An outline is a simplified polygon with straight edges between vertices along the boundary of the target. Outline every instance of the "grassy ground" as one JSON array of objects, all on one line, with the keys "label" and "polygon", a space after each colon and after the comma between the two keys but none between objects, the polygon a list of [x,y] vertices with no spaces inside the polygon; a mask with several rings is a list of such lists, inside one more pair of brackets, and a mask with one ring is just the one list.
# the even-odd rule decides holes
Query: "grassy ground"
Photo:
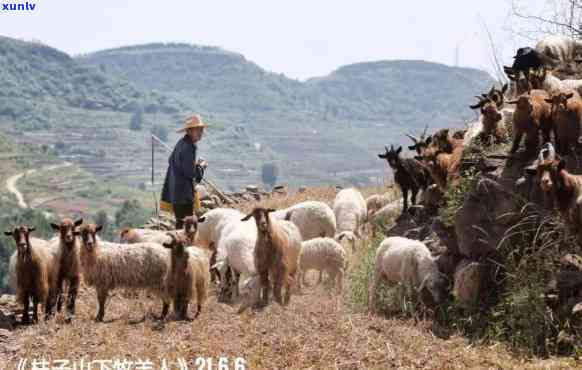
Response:
[{"label": "grassy ground", "polygon": [[[161,304],[154,298],[128,299],[118,291],[109,301],[105,318],[107,323],[98,324],[93,321],[96,311],[96,298],[93,290],[82,289],[78,298],[76,319],[70,324],[65,324],[61,316],[34,326],[17,329],[16,334],[21,349],[2,360],[6,365],[0,368],[12,368],[22,359],[71,360],[105,360],[126,359],[130,361],[151,360],[155,369],[161,368],[162,360],[174,362],[184,358],[193,369],[197,357],[214,358],[215,364],[221,356],[233,360],[239,356],[246,361],[246,369],[362,369],[417,368],[443,369],[454,368],[570,368],[581,365],[569,358],[529,359],[517,357],[508,351],[503,344],[479,345],[470,342],[457,333],[449,333],[448,339],[441,339],[434,334],[433,322],[428,318],[404,319],[399,316],[390,317],[371,315],[365,311],[363,302],[354,305],[349,297],[364,296],[363,286],[351,282],[365,256],[371,254],[366,248],[375,248],[376,241],[366,238],[352,258],[343,297],[339,297],[325,285],[307,287],[301,293],[292,297],[291,304],[285,309],[274,303],[260,313],[248,311],[241,315],[235,314],[237,306],[217,303],[213,288],[200,316],[193,322],[158,322],[152,317],[159,314]],[[304,193],[264,201],[263,205],[281,208],[305,199],[317,199],[331,203],[336,192],[333,188],[311,189]],[[256,205],[251,203],[240,207],[245,211]],[[312,285],[315,281],[315,274],[308,277]],[[365,189],[366,194],[372,193],[377,189]]]}]

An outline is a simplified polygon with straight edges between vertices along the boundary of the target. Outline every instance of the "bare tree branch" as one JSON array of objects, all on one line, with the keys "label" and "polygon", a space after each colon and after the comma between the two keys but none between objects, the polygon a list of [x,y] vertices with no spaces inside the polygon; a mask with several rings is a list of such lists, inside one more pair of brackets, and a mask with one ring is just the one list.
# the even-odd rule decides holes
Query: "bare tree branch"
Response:
[{"label": "bare tree branch", "polygon": [[513,30],[518,35],[530,39],[535,38],[536,35],[561,34],[565,34],[577,38],[582,38],[582,0],[555,0],[546,3],[554,6],[553,12],[544,12],[544,15],[533,14],[526,12],[519,8],[516,0],[511,0],[512,15],[517,18],[526,22],[533,30],[529,29]]},{"label": "bare tree branch", "polygon": [[508,81],[506,77],[501,64],[498,57],[498,53],[489,28],[486,23],[484,19],[480,15],[480,19],[488,37],[489,43],[491,49],[491,53],[490,57],[491,59],[491,63],[493,66],[497,79],[502,85]]}]

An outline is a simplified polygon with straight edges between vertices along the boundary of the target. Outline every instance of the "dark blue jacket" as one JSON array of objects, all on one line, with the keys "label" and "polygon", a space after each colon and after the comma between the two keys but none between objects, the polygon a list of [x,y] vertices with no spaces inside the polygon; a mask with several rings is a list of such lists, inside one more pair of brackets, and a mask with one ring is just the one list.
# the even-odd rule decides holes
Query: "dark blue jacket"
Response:
[{"label": "dark blue jacket", "polygon": [[196,159],[196,146],[186,134],[185,136],[178,141],[169,159],[169,166],[167,171],[162,193],[161,199],[166,202],[173,204],[193,204],[193,180],[198,183],[202,180],[204,173],[204,169],[198,165],[194,166]]}]

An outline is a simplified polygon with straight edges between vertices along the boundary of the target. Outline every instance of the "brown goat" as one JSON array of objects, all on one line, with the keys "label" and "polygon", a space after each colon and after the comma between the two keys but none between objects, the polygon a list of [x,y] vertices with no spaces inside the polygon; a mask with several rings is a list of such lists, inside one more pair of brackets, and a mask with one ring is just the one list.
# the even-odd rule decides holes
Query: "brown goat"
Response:
[{"label": "brown goat", "polygon": [[195,247],[187,249],[189,242],[185,236],[170,232],[166,235],[170,236],[171,241],[163,244],[164,247],[171,250],[170,265],[171,266],[165,279],[166,288],[169,296],[173,298],[174,312],[178,320],[189,320],[187,313],[189,303],[194,296],[196,296],[197,304],[197,310],[194,318],[198,317],[202,309],[202,305],[206,300],[209,278],[209,265],[207,252]]},{"label": "brown goat", "polygon": [[582,100],[576,91],[561,92],[552,96],[544,100],[551,105],[551,115],[555,132],[556,147],[557,151],[560,155],[565,155],[569,154],[571,148],[577,146],[580,133],[580,127],[582,120]]},{"label": "brown goat", "polygon": [[66,280],[68,286],[67,299],[67,310],[69,315],[74,315],[76,298],[81,277],[79,255],[79,247],[75,233],[75,229],[83,223],[83,218],[73,222],[72,219],[64,218],[60,224],[50,223],[52,228],[59,233],[58,240],[51,240],[51,248],[58,248],[60,257],[59,265],[59,269],[56,286],[57,307],[57,311],[62,311],[64,284]]},{"label": "brown goat", "polygon": [[[469,107],[472,109],[480,109],[482,126],[482,131],[478,134],[482,142],[486,145],[491,145],[491,136],[493,136],[495,143],[498,144],[504,140],[505,136],[505,129],[500,123],[503,117],[499,111],[499,107],[495,100],[486,97],[484,98],[477,96],[480,102]],[[503,102],[502,98],[498,97],[495,92],[496,99]]]},{"label": "brown goat", "polygon": [[436,185],[438,186],[441,191],[445,191],[448,186],[456,186],[460,180],[460,167],[463,147],[458,147],[451,153],[445,153],[440,151],[436,151],[419,158],[427,169]]},{"label": "brown goat", "polygon": [[574,175],[569,173],[565,168],[565,161],[551,158],[540,161],[535,169],[528,169],[528,172],[536,174],[537,180],[541,190],[552,197],[559,211],[566,223],[570,226],[572,230],[578,234],[578,239],[582,240],[582,200],[580,196],[582,195],[582,175]]},{"label": "brown goat", "polygon": [[513,144],[510,153],[516,153],[524,134],[526,137],[526,151],[531,154],[536,151],[539,144],[539,133],[541,130],[545,142],[550,142],[550,134],[552,130],[551,109],[550,105],[545,100],[549,98],[547,92],[543,90],[533,90],[528,94],[520,95],[516,100],[508,101],[508,104],[516,105],[515,111],[513,115],[513,136],[514,134]]},{"label": "brown goat", "polygon": [[[273,279],[273,294],[276,301],[282,305],[288,305],[290,298],[291,287],[298,271],[298,260],[301,247],[301,237],[299,231],[291,222],[273,220],[269,215],[275,209],[268,209],[257,207],[241,221],[246,221],[253,217],[256,223],[258,232],[254,254],[256,267],[260,280],[262,300],[261,305],[264,306],[268,305],[270,289],[270,279]],[[283,299],[281,291],[285,287],[285,298]]]},{"label": "brown goat", "polygon": [[32,300],[33,308],[33,322],[38,322],[38,304],[43,303],[45,310],[45,319],[48,319],[56,285],[56,279],[58,267],[55,262],[57,258],[47,246],[46,241],[39,239],[33,239],[31,242],[30,233],[36,229],[25,226],[19,226],[10,231],[6,231],[5,235],[13,237],[17,249],[10,259],[10,273],[12,282],[15,286],[16,291],[17,301],[23,305],[22,323],[27,325],[30,321],[29,312],[30,301]]}]

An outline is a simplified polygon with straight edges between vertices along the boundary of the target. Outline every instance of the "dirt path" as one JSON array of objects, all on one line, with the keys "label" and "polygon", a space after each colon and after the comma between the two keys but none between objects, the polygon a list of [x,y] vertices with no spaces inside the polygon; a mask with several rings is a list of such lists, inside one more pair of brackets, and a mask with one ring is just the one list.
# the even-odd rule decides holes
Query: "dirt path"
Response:
[{"label": "dirt path", "polygon": [[28,206],[24,199],[23,195],[18,189],[16,185],[17,181],[24,176],[32,174],[38,171],[48,171],[60,168],[71,166],[72,164],[68,162],[64,162],[64,163],[56,165],[47,166],[40,169],[32,169],[15,175],[8,178],[6,182],[6,186],[8,191],[16,196],[17,200],[18,206],[22,208],[28,208]]}]

